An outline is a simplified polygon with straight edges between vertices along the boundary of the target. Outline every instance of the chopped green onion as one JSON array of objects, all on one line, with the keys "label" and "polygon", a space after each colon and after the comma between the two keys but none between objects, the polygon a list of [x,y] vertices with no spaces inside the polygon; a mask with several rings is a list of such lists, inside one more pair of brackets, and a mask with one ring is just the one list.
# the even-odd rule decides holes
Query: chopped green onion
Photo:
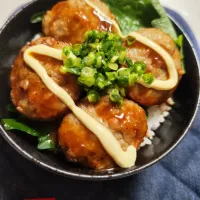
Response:
[{"label": "chopped green onion", "polygon": [[120,64],[123,64],[125,60],[126,52],[127,51],[122,51],[120,54],[118,59]]},{"label": "chopped green onion", "polygon": [[92,52],[90,52],[89,55],[83,58],[83,62],[86,66],[90,66],[94,64],[95,58],[95,54]]},{"label": "chopped green onion", "polygon": [[101,33],[100,31],[99,38],[99,39],[103,39],[102,40],[106,38],[108,35],[108,33],[104,31],[102,31]]},{"label": "chopped green onion", "polygon": [[134,73],[133,73],[129,75],[129,80],[128,78],[129,86],[133,86],[137,80],[138,79],[138,75]]},{"label": "chopped green onion", "polygon": [[118,59],[120,57],[116,56],[113,56],[111,60],[110,61],[111,63],[115,63]]},{"label": "chopped green onion", "polygon": [[96,41],[96,38],[97,40],[99,36],[99,32],[97,30],[94,30],[86,32],[85,37],[86,40],[91,43]]},{"label": "chopped green onion", "polygon": [[107,72],[105,73],[107,78],[109,81],[113,81],[117,79],[118,75],[118,73],[116,72]]},{"label": "chopped green onion", "polygon": [[104,53],[108,53],[113,47],[114,42],[112,41],[109,40],[105,41],[102,45],[102,49]]},{"label": "chopped green onion", "polygon": [[72,51],[74,54],[74,55],[79,56],[81,52],[82,48],[82,45],[81,44],[77,44],[73,46]]},{"label": "chopped green onion", "polygon": [[126,40],[128,45],[131,46],[136,40],[134,37],[130,36],[128,36]]},{"label": "chopped green onion", "polygon": [[119,91],[122,97],[125,97],[126,96],[126,92],[125,88],[119,88]]},{"label": "chopped green onion", "polygon": [[118,66],[119,68],[118,64],[114,63],[108,63],[108,68],[110,68],[110,69],[115,71],[118,70]]},{"label": "chopped green onion", "polygon": [[82,69],[80,76],[78,79],[79,82],[84,85],[88,87],[90,87],[94,85],[95,83],[95,76],[96,70],[92,68],[88,67],[86,67]]},{"label": "chopped green onion", "polygon": [[94,90],[90,90],[87,95],[87,97],[89,101],[89,102],[94,103],[98,102],[100,98],[100,94],[96,91]]},{"label": "chopped green onion", "polygon": [[118,90],[116,89],[112,89],[112,90],[110,94],[110,99],[112,102],[119,103],[121,106],[123,103],[123,99]]},{"label": "chopped green onion", "polygon": [[90,51],[89,50],[87,47],[86,48],[82,48],[81,52],[80,53],[80,57],[83,58],[88,55]]},{"label": "chopped green onion", "polygon": [[102,65],[102,57],[103,56],[99,55],[96,60],[96,64],[97,68],[100,68]]},{"label": "chopped green onion", "polygon": [[129,76],[130,74],[130,69],[128,68],[120,68],[118,71],[118,75],[121,76]]},{"label": "chopped green onion", "polygon": [[126,64],[127,64],[129,68],[133,67],[134,65],[132,60],[128,58],[126,58]]},{"label": "chopped green onion", "polygon": [[148,84],[152,84],[155,78],[154,77],[152,73],[146,73],[148,74],[144,74],[142,77],[143,81]]},{"label": "chopped green onion", "polygon": [[111,70],[112,69],[108,67],[108,64],[103,58],[102,62],[103,66],[102,64],[102,71],[107,72],[113,71]]},{"label": "chopped green onion", "polygon": [[135,62],[133,66],[134,68],[134,72],[138,74],[140,76],[145,73],[146,69],[146,64],[143,62]]},{"label": "chopped green onion", "polygon": [[69,55],[71,51],[71,47],[69,46],[65,46],[63,49],[63,53],[66,57],[67,56]]},{"label": "chopped green onion", "polygon": [[60,70],[62,72],[60,73],[66,74],[64,73],[69,73],[77,75],[80,75],[81,73],[81,68],[79,68],[73,67],[69,68],[65,66],[62,66]]},{"label": "chopped green onion", "polygon": [[107,79],[103,76],[105,75],[102,75],[100,72],[97,76],[96,83],[95,81],[95,86],[99,88],[101,90],[102,90],[106,87],[112,84],[109,80],[105,80]]},{"label": "chopped green onion", "polygon": [[118,76],[117,81],[119,82],[116,82],[120,85],[118,86],[124,87],[128,87],[129,80],[129,76]]},{"label": "chopped green onion", "polygon": [[79,57],[72,59],[73,67],[77,67],[77,68],[81,67],[81,58],[77,58]]},{"label": "chopped green onion", "polygon": [[106,39],[111,40],[115,40],[116,37],[115,34],[109,32],[108,34],[108,38]]},{"label": "chopped green onion", "polygon": [[61,66],[60,68],[60,72],[64,74],[67,73],[67,69],[69,69],[65,66]]},{"label": "chopped green onion", "polygon": [[77,57],[70,57],[64,61],[64,65],[67,67],[81,67],[81,59]]},{"label": "chopped green onion", "polygon": [[69,67],[73,67],[73,65],[72,58],[67,58],[69,59],[64,60],[64,66]]},{"label": "chopped green onion", "polygon": [[92,48],[94,50],[100,51],[102,46],[101,43],[89,43],[88,46]]}]

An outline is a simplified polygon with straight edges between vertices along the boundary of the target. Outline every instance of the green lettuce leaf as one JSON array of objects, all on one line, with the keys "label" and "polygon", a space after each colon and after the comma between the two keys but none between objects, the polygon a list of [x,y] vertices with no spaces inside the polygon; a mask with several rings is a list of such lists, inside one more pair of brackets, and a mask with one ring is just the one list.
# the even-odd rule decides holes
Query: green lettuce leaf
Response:
[{"label": "green lettuce leaf", "polygon": [[165,10],[160,3],[159,0],[151,0],[151,2],[153,6],[156,10],[160,17],[161,18],[156,19],[152,21],[152,26],[156,28],[160,29],[169,35],[174,39],[175,42],[178,38],[177,33],[171,21],[167,15],[166,11]]},{"label": "green lettuce leaf", "polygon": [[175,40],[177,40],[177,35],[175,30],[173,26],[164,9],[161,5],[159,1],[160,0],[105,0],[100,0],[102,1],[108,5],[112,13],[115,15],[118,22],[120,26],[122,33],[125,35],[133,31],[135,31],[141,28],[155,27],[160,29],[167,33],[168,34]]}]

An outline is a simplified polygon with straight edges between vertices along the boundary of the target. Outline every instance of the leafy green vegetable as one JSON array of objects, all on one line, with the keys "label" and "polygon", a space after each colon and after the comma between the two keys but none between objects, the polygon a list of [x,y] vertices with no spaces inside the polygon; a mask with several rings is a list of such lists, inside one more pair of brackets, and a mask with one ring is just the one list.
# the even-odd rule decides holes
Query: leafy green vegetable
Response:
[{"label": "leafy green vegetable", "polygon": [[34,23],[33,24],[42,22],[44,16],[46,12],[41,12],[37,13],[33,15],[32,16],[30,21],[32,22],[30,23]]},{"label": "leafy green vegetable", "polygon": [[161,5],[159,1],[160,0],[106,0],[101,0],[104,2],[108,5],[111,11],[116,17],[121,29],[122,33],[125,35],[133,31],[135,31],[141,28],[155,27],[160,29],[168,34],[175,40],[177,39],[177,35],[175,30],[163,7]]},{"label": "leafy green vegetable", "polygon": [[182,34],[180,35],[179,35],[177,40],[176,43],[178,46],[178,47],[182,47],[183,45],[184,36]]},{"label": "leafy green vegetable", "polygon": [[55,142],[53,138],[49,133],[47,136],[47,130],[41,130],[39,131],[35,129],[28,125],[27,126],[23,120],[23,122],[17,119],[2,119],[2,122],[5,129],[6,130],[8,131],[13,130],[21,131],[35,137],[38,137],[38,149],[41,150],[48,149],[52,149],[56,147],[56,146]]},{"label": "leafy green vegetable", "polygon": [[177,33],[171,21],[167,15],[166,11],[165,10],[160,3],[159,0],[151,0],[152,4],[160,16],[160,19],[156,19],[152,21],[152,26],[162,30],[163,31],[172,37],[175,42],[177,39]]},{"label": "leafy green vegetable", "polygon": [[39,150],[54,149],[56,147],[55,144],[55,143],[51,135],[49,133],[48,135],[42,136],[41,135],[38,139],[39,142],[37,147]]},{"label": "leafy green vegetable", "polygon": [[181,33],[181,36],[180,34],[176,42],[177,45],[180,50],[181,55],[182,65],[183,69],[185,70],[184,56],[183,45],[184,41],[184,37]]},{"label": "leafy green vegetable", "polygon": [[154,80],[154,76],[150,73],[142,75],[142,78],[144,82],[148,84],[152,84]]},{"label": "leafy green vegetable", "polygon": [[4,126],[5,130],[16,130],[24,132],[35,137],[41,136],[40,135],[40,133],[31,127],[15,119],[2,119],[2,122]]},{"label": "leafy green vegetable", "polygon": [[16,113],[17,112],[16,108],[13,104],[9,104],[7,107],[7,110],[10,112]]}]

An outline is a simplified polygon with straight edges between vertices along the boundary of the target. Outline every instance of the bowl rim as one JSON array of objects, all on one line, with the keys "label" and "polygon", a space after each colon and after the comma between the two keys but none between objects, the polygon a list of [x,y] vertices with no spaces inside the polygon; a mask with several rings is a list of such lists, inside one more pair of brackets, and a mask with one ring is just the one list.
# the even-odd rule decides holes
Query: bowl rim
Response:
[{"label": "bowl rim", "polygon": [[[81,174],[73,172],[68,172],[67,169],[58,169],[55,167],[49,165],[44,162],[40,161],[30,154],[28,153],[24,150],[13,140],[8,135],[1,124],[0,125],[0,132],[4,139],[21,155],[30,161],[31,161],[42,168],[60,175],[76,179],[97,181],[104,180],[109,180],[123,178],[137,173],[142,171],[147,168],[153,165],[170,153],[173,150],[177,147],[186,135],[188,133],[189,129],[193,123],[199,109],[200,103],[200,93],[198,93],[198,100],[192,117],[190,120],[190,122],[179,139],[166,151],[155,159],[148,163],[136,169],[131,170],[126,172],[120,172],[115,174],[99,175],[91,175]],[[28,7],[35,3],[39,1],[40,0],[33,0],[24,5],[10,16],[9,18],[0,29],[0,35],[3,31],[12,20],[20,13]],[[173,22],[179,27],[182,32],[184,32],[184,35],[188,41],[193,52],[197,63],[198,71],[198,77],[199,87],[200,85],[200,60],[198,60],[198,58],[197,49],[193,48],[193,43],[190,39],[187,33],[186,34],[175,21],[170,17]]]}]

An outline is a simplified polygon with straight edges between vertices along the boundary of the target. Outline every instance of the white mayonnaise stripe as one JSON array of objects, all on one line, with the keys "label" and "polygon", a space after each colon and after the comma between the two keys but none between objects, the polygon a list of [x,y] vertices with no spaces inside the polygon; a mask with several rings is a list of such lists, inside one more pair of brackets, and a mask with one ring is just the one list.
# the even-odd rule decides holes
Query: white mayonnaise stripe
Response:
[{"label": "white mayonnaise stripe", "polygon": [[138,41],[143,44],[151,48],[161,56],[165,62],[166,63],[169,76],[169,79],[167,80],[156,80],[151,84],[147,84],[141,79],[140,78],[137,82],[142,85],[148,88],[151,88],[159,90],[169,90],[173,88],[177,85],[178,81],[178,74],[177,72],[175,63],[173,59],[166,50],[164,50],[161,46],[149,39],[143,36],[138,33],[134,32],[132,32],[125,36],[123,35],[117,22],[118,21],[111,19],[108,15],[107,17],[100,8],[91,1],[93,0],[85,0],[85,2],[93,8],[103,17],[107,19],[110,23],[114,25],[117,30],[119,35],[123,38],[128,38],[126,37],[131,36],[133,37]]},{"label": "white mayonnaise stripe", "polygon": [[56,59],[59,60],[63,61],[62,52],[62,50],[61,50],[47,46],[48,45],[39,44],[41,45],[36,45],[29,48],[28,50],[30,50],[27,52],[32,53],[36,53],[42,55],[48,56]]},{"label": "white mayonnaise stripe", "polygon": [[48,75],[46,71],[39,61],[32,57],[30,53],[37,53],[43,55],[45,55],[62,60],[62,50],[56,50],[50,47],[43,45],[38,45],[29,48],[25,51],[24,56],[24,60],[28,66],[30,66],[38,75],[42,80],[48,89],[54,93],[59,98],[69,107],[77,118],[92,132],[96,135],[107,152],[119,166],[123,168],[127,168],[135,165],[136,158],[137,154],[137,149],[133,146],[129,146],[126,152],[122,150],[121,146],[110,130],[105,127],[100,123],[93,118],[80,108],[76,106],[74,102],[68,93],[54,82]]},{"label": "white mayonnaise stripe", "polygon": [[154,42],[146,38],[135,32],[133,32],[128,35],[136,38],[136,40],[144,44],[145,45],[150,47],[160,55],[161,55],[167,66],[169,77],[169,79],[167,80],[155,80],[151,85],[147,84],[144,83],[144,81],[139,79],[138,82],[139,83],[144,86],[148,88],[153,88],[159,90],[169,90],[173,88],[177,85],[178,81],[178,75],[175,63],[173,59],[169,54],[168,52],[167,52],[160,46]]}]

